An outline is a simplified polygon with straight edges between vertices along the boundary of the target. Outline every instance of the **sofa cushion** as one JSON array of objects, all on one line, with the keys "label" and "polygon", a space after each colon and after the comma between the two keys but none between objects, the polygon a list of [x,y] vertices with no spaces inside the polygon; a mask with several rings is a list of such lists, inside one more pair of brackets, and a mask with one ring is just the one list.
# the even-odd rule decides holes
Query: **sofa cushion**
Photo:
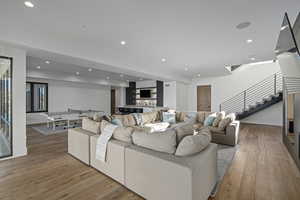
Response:
[{"label": "sofa cushion", "polygon": [[176,134],[174,130],[170,129],[163,132],[156,132],[150,133],[135,131],[132,136],[133,142],[136,145],[140,146],[157,151],[162,152],[173,154],[175,152],[177,143],[176,142]]},{"label": "sofa cushion", "polygon": [[197,120],[196,121],[200,123],[204,123],[205,117],[205,113],[203,112],[197,112],[196,118]]},{"label": "sofa cushion", "polygon": [[153,111],[155,112],[148,112],[140,114],[142,115],[142,125],[149,123],[151,123],[155,122],[157,118],[157,113],[158,115],[157,111]]},{"label": "sofa cushion", "polygon": [[221,130],[225,130],[225,129],[232,121],[232,119],[230,118],[223,118],[225,119],[221,120],[218,126],[219,129]]},{"label": "sofa cushion", "polygon": [[193,127],[195,130],[199,129],[203,127],[203,123],[195,123],[193,126]]},{"label": "sofa cushion", "polygon": [[99,122],[101,122],[103,118],[102,116],[104,116],[100,113],[95,113],[93,116],[93,120]]},{"label": "sofa cushion", "polygon": [[222,111],[218,113],[217,112],[216,117],[212,125],[214,127],[218,127],[220,121],[225,118],[225,113],[226,112]]},{"label": "sofa cushion", "polygon": [[130,143],[132,143],[132,134],[134,130],[132,127],[118,127],[114,130],[113,134],[113,138],[120,141]]},{"label": "sofa cushion", "polygon": [[82,119],[82,129],[89,131],[96,134],[100,134],[101,132],[100,127],[101,129],[101,122],[97,122],[86,117]]},{"label": "sofa cushion", "polygon": [[163,112],[163,122],[167,122],[171,124],[177,123],[176,122],[176,114],[175,113]]},{"label": "sofa cushion", "polygon": [[186,113],[184,112],[176,112],[175,119],[176,117],[176,122],[181,122],[185,121],[186,117]]},{"label": "sofa cushion", "polygon": [[186,136],[195,134],[194,133],[194,129],[193,124],[189,123],[184,125],[183,125],[175,128],[174,131],[175,129],[177,139],[177,143],[178,143]]},{"label": "sofa cushion", "polygon": [[184,137],[177,147],[175,154],[177,156],[187,156],[199,153],[207,147],[209,146],[211,139],[210,135],[208,134],[202,134],[200,133],[196,135],[192,135]]},{"label": "sofa cushion", "polygon": [[214,134],[214,133],[218,134],[222,134],[225,135],[226,134],[225,130],[218,127],[208,126],[210,127],[208,127],[210,131]]},{"label": "sofa cushion", "polygon": [[133,116],[134,115],[128,114],[130,115],[115,115],[114,114],[113,119],[120,119],[122,122],[123,126],[135,126],[136,124],[136,122]]}]

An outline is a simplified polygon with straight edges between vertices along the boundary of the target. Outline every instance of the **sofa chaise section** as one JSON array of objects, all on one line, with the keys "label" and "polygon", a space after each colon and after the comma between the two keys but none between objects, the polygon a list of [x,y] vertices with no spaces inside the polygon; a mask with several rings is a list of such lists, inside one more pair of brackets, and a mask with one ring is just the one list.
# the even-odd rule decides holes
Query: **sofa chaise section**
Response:
[{"label": "sofa chaise section", "polygon": [[180,200],[206,200],[210,195],[216,183],[217,177],[217,145],[211,143],[205,150],[193,156],[179,157],[172,155],[158,152],[136,146],[130,146],[125,148],[125,186],[128,188],[149,200],[161,200],[165,199]]},{"label": "sofa chaise section", "polygon": [[129,146],[130,144],[112,139],[108,142],[106,156],[106,162],[102,162],[102,161],[96,159],[96,148],[97,140],[99,137],[99,135],[95,135],[91,137],[90,138],[90,154],[91,158],[90,161],[90,165],[94,168],[107,175],[120,183],[124,185],[125,183],[124,167],[125,165],[125,150],[126,146]]}]

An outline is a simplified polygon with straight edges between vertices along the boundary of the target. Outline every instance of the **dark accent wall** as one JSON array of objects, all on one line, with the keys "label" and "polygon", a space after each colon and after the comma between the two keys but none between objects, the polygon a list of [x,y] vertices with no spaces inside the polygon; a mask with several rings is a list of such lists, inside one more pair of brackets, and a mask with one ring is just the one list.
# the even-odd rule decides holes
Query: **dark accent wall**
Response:
[{"label": "dark accent wall", "polygon": [[136,83],[134,82],[129,82],[129,87],[126,88],[126,105],[136,105]]},{"label": "dark accent wall", "polygon": [[157,106],[159,106],[163,107],[164,103],[163,101],[164,97],[163,99],[164,93],[164,85],[163,81],[156,81],[157,87]]}]

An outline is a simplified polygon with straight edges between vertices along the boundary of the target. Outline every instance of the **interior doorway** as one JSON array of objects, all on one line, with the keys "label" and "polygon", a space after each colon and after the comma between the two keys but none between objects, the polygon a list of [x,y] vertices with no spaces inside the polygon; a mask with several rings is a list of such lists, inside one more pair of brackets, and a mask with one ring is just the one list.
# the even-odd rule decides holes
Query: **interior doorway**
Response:
[{"label": "interior doorway", "polygon": [[202,86],[197,86],[197,111],[211,111],[211,86],[209,85],[200,85]]},{"label": "interior doorway", "polygon": [[115,114],[116,112],[116,90],[115,89],[111,89],[111,114]]}]

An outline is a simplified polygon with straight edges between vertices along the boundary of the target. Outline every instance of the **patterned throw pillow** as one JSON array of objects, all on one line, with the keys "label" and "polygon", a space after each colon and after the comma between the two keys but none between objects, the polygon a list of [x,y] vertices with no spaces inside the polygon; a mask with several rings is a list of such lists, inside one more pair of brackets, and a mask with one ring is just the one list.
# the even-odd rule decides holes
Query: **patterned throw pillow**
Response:
[{"label": "patterned throw pillow", "polygon": [[212,126],[214,127],[218,127],[219,124],[221,120],[225,118],[225,112],[223,111],[218,113],[217,112],[216,118],[213,123]]},{"label": "patterned throw pillow", "polygon": [[163,122],[170,122],[168,123],[172,124],[176,123],[176,114],[175,113],[163,112]]},{"label": "patterned throw pillow", "polygon": [[142,117],[141,113],[134,113],[132,114],[136,122],[136,123],[138,126],[142,124]]},{"label": "patterned throw pillow", "polygon": [[213,123],[216,117],[212,115],[209,115],[204,121],[204,126],[212,126]]}]

